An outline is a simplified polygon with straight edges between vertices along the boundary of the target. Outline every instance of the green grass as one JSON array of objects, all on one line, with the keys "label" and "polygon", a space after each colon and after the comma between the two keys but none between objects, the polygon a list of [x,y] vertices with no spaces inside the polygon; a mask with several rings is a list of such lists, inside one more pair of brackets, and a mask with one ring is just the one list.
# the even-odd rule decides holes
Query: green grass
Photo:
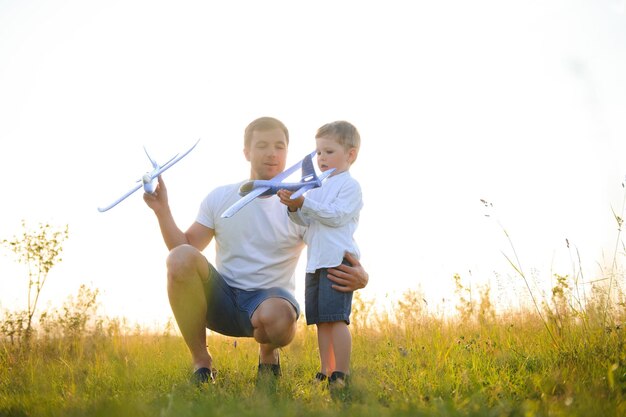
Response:
[{"label": "green grass", "polygon": [[[353,332],[352,382],[348,398],[341,401],[331,399],[328,390],[311,381],[318,367],[315,329],[301,324],[294,342],[280,353],[283,375],[274,387],[269,384],[256,385],[257,346],[252,339],[239,339],[210,335],[207,340],[219,372],[216,384],[197,389],[186,382],[190,374],[189,354],[181,338],[174,335],[159,335],[122,328],[118,322],[106,323],[70,336],[53,335],[35,337],[29,342],[0,341],[0,416],[318,416],[626,416],[626,338],[620,325],[604,326],[601,320],[582,319],[573,314],[549,322],[557,341],[548,335],[545,324],[534,312],[480,315],[464,313],[458,319],[446,320],[425,315],[404,302],[393,317],[363,319],[357,311]],[[364,307],[360,300],[354,308]]]}]

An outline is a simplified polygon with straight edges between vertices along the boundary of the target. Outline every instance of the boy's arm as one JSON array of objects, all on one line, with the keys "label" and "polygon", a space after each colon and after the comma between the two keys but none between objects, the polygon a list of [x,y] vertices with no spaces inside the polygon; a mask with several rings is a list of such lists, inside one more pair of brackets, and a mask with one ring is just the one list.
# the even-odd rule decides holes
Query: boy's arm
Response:
[{"label": "boy's arm", "polygon": [[361,189],[357,181],[347,181],[341,188],[338,193],[337,197],[328,203],[322,203],[309,198],[305,198],[300,210],[303,217],[314,220],[331,227],[337,227],[352,221],[353,217],[358,214],[362,206],[362,198]]},{"label": "boy's arm", "polygon": [[299,209],[302,205],[304,200],[303,196],[293,200],[289,197],[294,193],[288,190],[282,189],[277,192],[277,196],[279,197],[282,204],[286,205],[288,209],[288,213],[290,220],[297,224],[305,227],[309,225],[310,221],[304,217]]},{"label": "boy's arm", "polygon": [[300,210],[294,211],[288,210],[288,215],[290,219],[290,220],[299,225],[303,226],[308,227],[310,223],[310,220],[303,216]]}]

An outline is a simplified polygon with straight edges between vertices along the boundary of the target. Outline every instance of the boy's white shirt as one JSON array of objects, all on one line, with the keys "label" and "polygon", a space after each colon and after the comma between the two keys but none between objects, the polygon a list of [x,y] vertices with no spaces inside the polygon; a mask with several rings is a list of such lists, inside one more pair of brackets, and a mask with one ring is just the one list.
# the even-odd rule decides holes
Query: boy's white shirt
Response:
[{"label": "boy's white shirt", "polygon": [[328,268],[335,267],[341,264],[347,250],[360,259],[360,252],[353,236],[358,225],[360,211],[363,206],[361,189],[359,183],[350,174],[348,170],[328,178],[320,188],[315,188],[307,193],[302,207],[294,212],[289,212],[289,218],[295,223],[308,227],[303,239],[307,245],[307,262],[306,271],[311,273],[320,268]]},{"label": "boy's white shirt", "polygon": [[240,198],[238,191],[241,183],[218,187],[210,192],[202,202],[195,221],[215,231],[216,257],[216,268],[231,287],[247,290],[265,289],[273,287],[281,287],[295,293],[295,271],[300,254],[304,247],[303,236],[306,229],[290,221],[285,208],[276,195],[265,198],[257,198],[242,209],[233,217],[224,219],[220,217],[223,212]]}]

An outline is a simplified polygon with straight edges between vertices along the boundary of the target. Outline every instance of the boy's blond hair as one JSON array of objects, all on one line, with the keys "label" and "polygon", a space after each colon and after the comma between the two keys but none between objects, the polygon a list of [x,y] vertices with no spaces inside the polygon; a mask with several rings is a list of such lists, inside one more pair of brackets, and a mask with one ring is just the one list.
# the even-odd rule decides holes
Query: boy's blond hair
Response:
[{"label": "boy's blond hair", "polygon": [[328,123],[320,127],[317,131],[315,138],[327,137],[335,140],[347,150],[354,148],[356,151],[354,160],[356,160],[360,146],[360,134],[354,125],[346,121],[337,121]]}]

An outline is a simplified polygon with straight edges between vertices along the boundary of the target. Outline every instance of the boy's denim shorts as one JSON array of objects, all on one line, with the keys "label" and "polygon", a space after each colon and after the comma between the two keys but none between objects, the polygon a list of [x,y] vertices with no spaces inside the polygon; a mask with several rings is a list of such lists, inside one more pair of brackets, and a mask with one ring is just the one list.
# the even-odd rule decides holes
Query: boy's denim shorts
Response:
[{"label": "boy's denim shorts", "polygon": [[227,336],[242,337],[253,337],[253,327],[250,319],[255,311],[262,302],[270,298],[282,298],[288,301],[293,307],[298,318],[300,312],[300,308],[293,294],[283,288],[277,287],[266,289],[248,291],[229,286],[213,265],[209,264],[209,276],[203,283],[207,304],[206,327],[211,330]]},{"label": "boy's denim shorts", "polygon": [[312,273],[307,273],[305,280],[305,313],[307,325],[330,322],[344,321],[350,325],[350,319],[352,296],[353,292],[341,292],[332,288],[333,282],[327,278],[327,268],[321,268]]}]

